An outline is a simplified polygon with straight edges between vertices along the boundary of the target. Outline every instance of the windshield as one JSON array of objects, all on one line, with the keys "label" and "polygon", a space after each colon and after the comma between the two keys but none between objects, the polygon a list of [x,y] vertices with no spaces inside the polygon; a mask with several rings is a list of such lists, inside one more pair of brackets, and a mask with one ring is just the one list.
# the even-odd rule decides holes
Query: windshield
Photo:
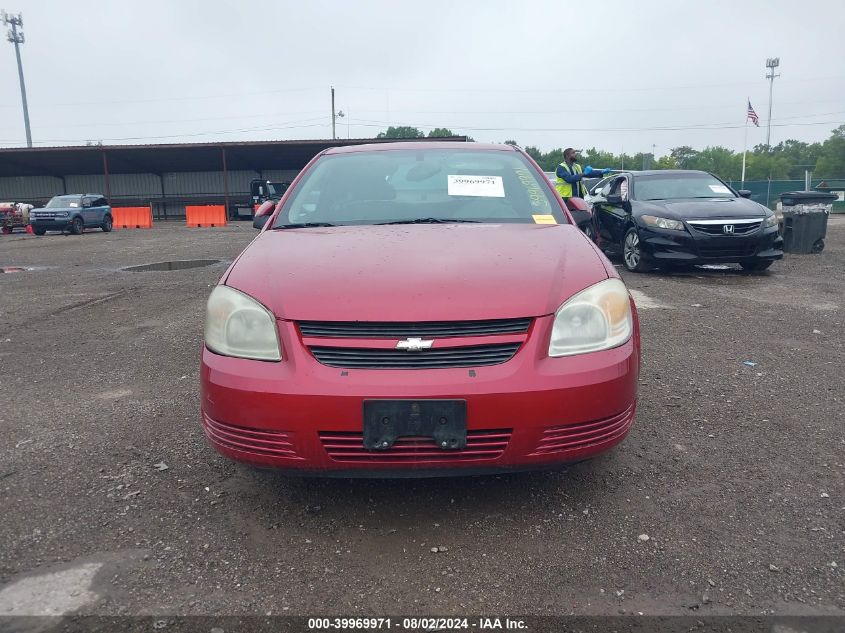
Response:
[{"label": "windshield", "polygon": [[72,208],[81,207],[81,197],[77,196],[55,196],[45,206],[45,208]]},{"label": "windshield", "polygon": [[309,171],[286,203],[274,226],[310,224],[350,225],[421,221],[426,222],[565,223],[566,219],[541,176],[520,153],[512,151],[429,149],[415,150],[386,150],[324,156]]},{"label": "windshield", "polygon": [[661,174],[637,176],[635,182],[635,199],[643,201],[650,200],[683,199],[696,198],[733,198],[737,195],[722,182],[709,174],[702,173],[700,174]]}]

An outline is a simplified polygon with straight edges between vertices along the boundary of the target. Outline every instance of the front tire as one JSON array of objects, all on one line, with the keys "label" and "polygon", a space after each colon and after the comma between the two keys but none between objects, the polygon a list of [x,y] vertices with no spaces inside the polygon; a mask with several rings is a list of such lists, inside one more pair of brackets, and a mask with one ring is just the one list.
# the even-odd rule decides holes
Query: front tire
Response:
[{"label": "front tire", "polygon": [[759,272],[763,271],[767,269],[772,265],[773,261],[771,259],[766,261],[762,261],[740,262],[742,269],[749,272]]},{"label": "front tire", "polygon": [[81,217],[77,216],[72,221],[70,229],[71,234],[76,235],[81,235],[84,231],[84,222]]},{"label": "front tire", "polygon": [[650,270],[650,266],[645,262],[640,245],[640,240],[636,228],[632,227],[627,232],[623,240],[622,251],[622,257],[624,266],[631,272],[643,273]]},{"label": "front tire", "polygon": [[33,228],[33,233],[37,236],[44,236],[46,233],[46,228]]},{"label": "front tire", "polygon": [[103,222],[101,226],[102,231],[107,233],[112,231],[113,225],[113,220],[111,215],[106,215]]}]

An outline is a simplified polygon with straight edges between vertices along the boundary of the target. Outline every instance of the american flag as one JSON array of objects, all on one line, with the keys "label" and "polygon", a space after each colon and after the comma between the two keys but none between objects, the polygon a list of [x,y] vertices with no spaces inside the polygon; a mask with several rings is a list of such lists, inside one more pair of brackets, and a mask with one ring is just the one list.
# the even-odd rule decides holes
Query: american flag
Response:
[{"label": "american flag", "polygon": [[759,127],[759,118],[752,106],[749,99],[747,110],[747,120],[750,119],[754,124],[754,125]]}]

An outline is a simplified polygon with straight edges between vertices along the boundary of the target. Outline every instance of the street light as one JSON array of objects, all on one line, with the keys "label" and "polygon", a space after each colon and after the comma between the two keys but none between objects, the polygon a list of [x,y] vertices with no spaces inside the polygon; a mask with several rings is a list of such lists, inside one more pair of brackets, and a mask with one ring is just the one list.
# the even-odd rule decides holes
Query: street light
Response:
[{"label": "street light", "polygon": [[28,110],[23,70],[20,52],[20,45],[25,42],[24,32],[18,32],[18,27],[23,27],[22,15],[20,13],[16,16],[7,14],[4,10],[0,14],[3,24],[11,27],[8,32],[8,41],[14,44],[17,62],[22,103],[24,118],[27,147],[32,148],[32,143]]},{"label": "street light", "polygon": [[766,63],[767,73],[766,78],[770,80],[769,110],[768,114],[767,135],[766,145],[768,149],[770,146],[770,138],[772,111],[772,102],[773,84],[775,77],[779,77],[781,75],[775,73],[775,69],[779,67],[779,58],[767,58]]}]

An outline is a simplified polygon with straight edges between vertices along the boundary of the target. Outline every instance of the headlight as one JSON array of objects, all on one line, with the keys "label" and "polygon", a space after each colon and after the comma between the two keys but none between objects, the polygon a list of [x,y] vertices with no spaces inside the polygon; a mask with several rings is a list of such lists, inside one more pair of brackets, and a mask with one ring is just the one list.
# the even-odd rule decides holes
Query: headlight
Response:
[{"label": "headlight", "polygon": [[683,231],[685,228],[683,222],[676,220],[665,218],[648,215],[643,215],[639,217],[646,225],[659,228],[666,229]]},{"label": "headlight", "polygon": [[633,322],[628,291],[623,282],[618,279],[608,279],[582,291],[564,303],[555,314],[549,349],[549,356],[554,357],[568,356],[618,347],[630,339],[633,329]]},{"label": "headlight", "polygon": [[764,228],[770,228],[778,225],[777,215],[773,214],[766,217],[763,224]]},{"label": "headlight", "polygon": [[243,293],[226,286],[218,285],[212,292],[208,300],[205,330],[205,343],[210,350],[222,355],[259,360],[277,361],[281,360],[281,352],[275,320],[271,312],[256,300]]}]

